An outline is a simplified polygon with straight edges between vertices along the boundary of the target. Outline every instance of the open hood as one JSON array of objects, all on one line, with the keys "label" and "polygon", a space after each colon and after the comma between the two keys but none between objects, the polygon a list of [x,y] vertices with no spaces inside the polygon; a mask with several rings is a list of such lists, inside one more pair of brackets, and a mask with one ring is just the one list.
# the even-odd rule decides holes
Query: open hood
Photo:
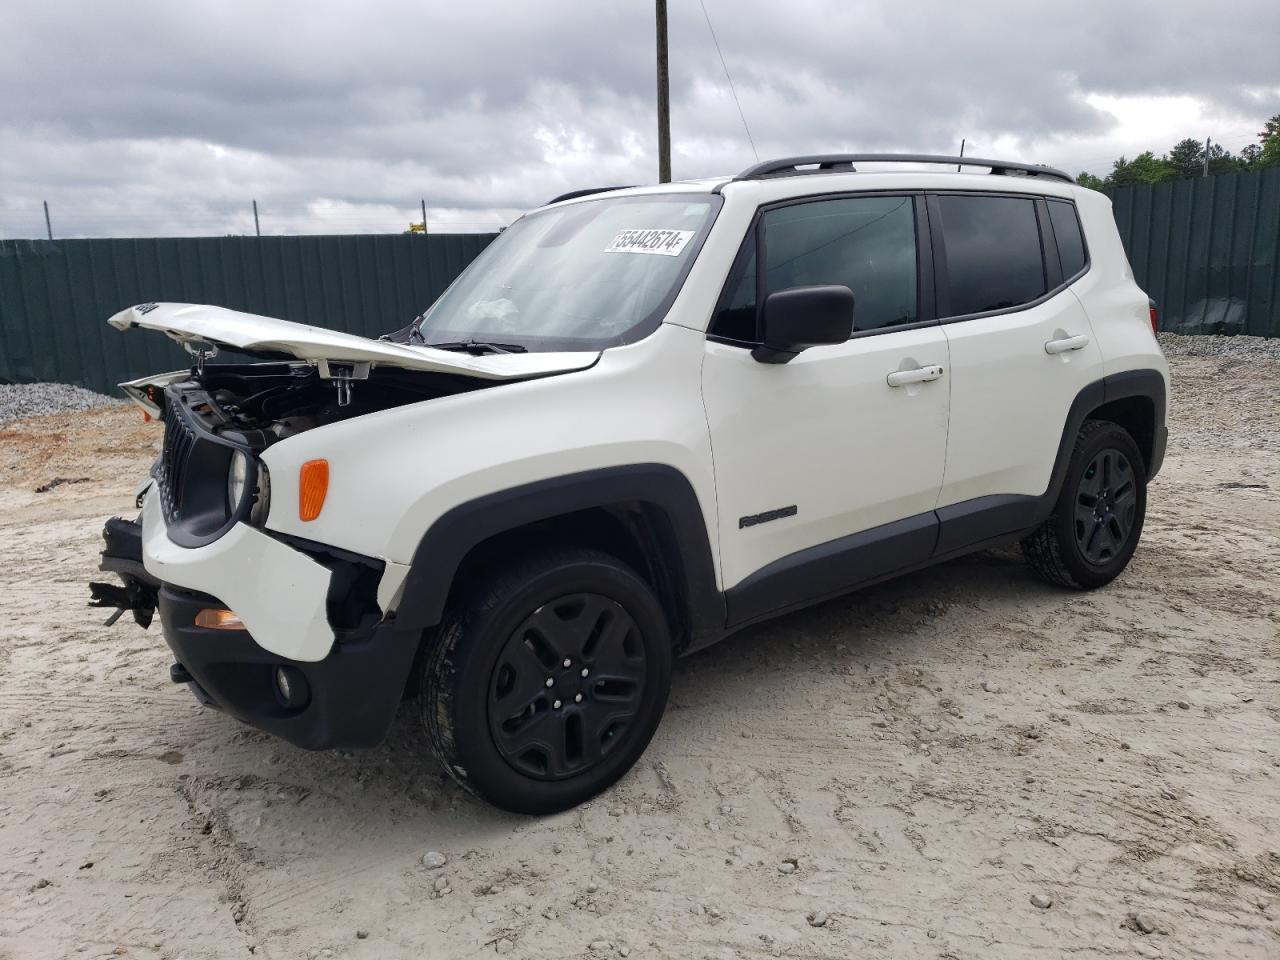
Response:
[{"label": "open hood", "polygon": [[282,354],[313,363],[329,362],[360,363],[418,371],[447,373],[493,380],[521,379],[583,369],[592,366],[599,357],[598,351],[496,354],[480,356],[372,339],[308,325],[211,306],[174,303],[149,303],[130,307],[111,317],[107,322],[120,331],[135,327],[162,332],[179,343],[207,343],[245,351]]}]

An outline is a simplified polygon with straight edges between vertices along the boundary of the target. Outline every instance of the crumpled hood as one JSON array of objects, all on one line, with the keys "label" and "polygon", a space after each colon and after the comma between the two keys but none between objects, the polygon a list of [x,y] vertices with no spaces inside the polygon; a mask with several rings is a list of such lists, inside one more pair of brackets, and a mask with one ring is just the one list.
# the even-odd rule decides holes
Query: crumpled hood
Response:
[{"label": "crumpled hood", "polygon": [[599,351],[477,355],[383,341],[279,319],[240,312],[216,306],[173,303],[147,303],[128,308],[107,319],[109,324],[122,331],[134,327],[162,332],[178,342],[204,342],[239,350],[285,354],[310,363],[320,361],[370,362],[373,366],[388,366],[409,370],[448,373],[493,380],[521,379],[588,368],[598,360]]}]

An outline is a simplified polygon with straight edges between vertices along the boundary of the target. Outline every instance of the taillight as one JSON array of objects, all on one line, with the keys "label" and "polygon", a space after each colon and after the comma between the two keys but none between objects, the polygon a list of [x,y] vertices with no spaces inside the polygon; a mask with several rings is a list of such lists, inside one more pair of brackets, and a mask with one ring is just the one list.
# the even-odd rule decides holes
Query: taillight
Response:
[{"label": "taillight", "polygon": [[1149,315],[1151,326],[1154,333],[1159,331],[1157,310],[1155,302],[1153,300],[1149,300]]}]

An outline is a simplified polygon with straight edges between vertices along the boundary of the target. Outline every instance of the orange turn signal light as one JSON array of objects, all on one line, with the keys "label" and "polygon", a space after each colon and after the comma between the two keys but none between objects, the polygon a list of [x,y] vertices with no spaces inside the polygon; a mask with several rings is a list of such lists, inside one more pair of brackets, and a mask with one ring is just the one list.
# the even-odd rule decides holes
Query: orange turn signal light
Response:
[{"label": "orange turn signal light", "polygon": [[208,629],[225,630],[234,630],[238,631],[246,629],[242,620],[230,610],[219,608],[206,608],[199,611],[194,620],[196,626]]},{"label": "orange turn signal light", "polygon": [[329,479],[329,465],[326,459],[309,460],[301,466],[299,478],[299,516],[302,521],[310,521],[316,519],[321,513],[327,494]]}]

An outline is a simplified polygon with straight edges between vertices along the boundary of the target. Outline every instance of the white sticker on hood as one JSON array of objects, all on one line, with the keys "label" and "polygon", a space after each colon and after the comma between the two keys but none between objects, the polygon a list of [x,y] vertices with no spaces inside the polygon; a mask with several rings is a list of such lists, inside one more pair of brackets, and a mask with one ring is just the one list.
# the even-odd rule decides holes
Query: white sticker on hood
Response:
[{"label": "white sticker on hood", "polygon": [[628,229],[620,232],[604,252],[621,252],[678,256],[695,233],[691,230],[651,229]]}]

